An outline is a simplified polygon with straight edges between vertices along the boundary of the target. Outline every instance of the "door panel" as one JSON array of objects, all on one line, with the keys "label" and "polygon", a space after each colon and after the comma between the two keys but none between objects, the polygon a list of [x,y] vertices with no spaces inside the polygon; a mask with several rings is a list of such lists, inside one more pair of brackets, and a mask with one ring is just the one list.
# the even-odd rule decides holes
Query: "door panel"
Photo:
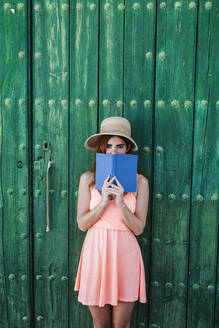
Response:
[{"label": "door panel", "polygon": [[92,327],[92,318],[88,308],[78,302],[78,292],[73,290],[82,247],[86,233],[79,230],[76,219],[79,180],[82,173],[92,168],[93,152],[84,148],[86,137],[99,132],[101,120],[109,116],[122,116],[128,118],[132,125],[132,134],[139,147],[138,170],[148,178],[150,189],[149,208],[146,227],[142,235],[137,237],[142,253],[146,272],[147,304],[136,303],[132,318],[131,327],[216,328],[219,321],[218,312],[218,262],[219,118],[219,66],[218,62],[219,38],[218,20],[219,8],[218,1],[146,1],[140,0],[72,1],[58,0],[10,1],[3,0],[0,5],[0,38],[1,42],[0,59],[0,185],[0,328],[19,327]]},{"label": "door panel", "polygon": [[[68,204],[69,200],[68,145],[68,125],[69,119],[68,115],[69,73],[69,34],[69,13],[65,1],[54,1],[50,3],[42,1],[34,1],[33,6],[32,56],[33,60],[33,147],[34,161],[33,184],[33,212],[34,220],[33,231],[34,253],[33,261],[34,265],[33,279],[34,283],[34,306],[35,324],[39,327],[68,327],[68,279],[69,275],[68,268],[68,231],[69,221]],[[47,210],[50,222],[50,230],[46,233],[47,217]],[[48,168],[50,157],[52,155],[52,166]],[[48,200],[47,197],[47,187],[48,189]]]}]

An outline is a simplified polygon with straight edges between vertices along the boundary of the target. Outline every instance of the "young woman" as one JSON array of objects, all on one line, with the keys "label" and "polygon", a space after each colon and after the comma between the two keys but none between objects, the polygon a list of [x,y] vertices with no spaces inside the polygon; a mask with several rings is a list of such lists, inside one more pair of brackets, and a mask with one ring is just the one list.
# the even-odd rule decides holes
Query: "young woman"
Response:
[{"label": "young woman", "polygon": [[[148,208],[149,190],[148,180],[142,174],[137,174],[137,185],[136,192],[125,193],[123,187],[116,177],[106,178],[101,191],[95,190],[95,161],[92,170],[82,174],[80,178],[78,198],[77,221],[79,229],[83,231],[88,230],[82,248],[74,290],[79,291],[78,300],[83,304],[89,306],[95,328],[129,328],[131,315],[136,300],[146,303],[145,274],[141,251],[135,236],[141,234],[145,227]],[[102,121],[100,133],[91,136],[85,142],[85,148],[94,149],[94,153],[127,154],[139,149],[131,136],[131,126],[127,119],[120,117],[110,117]]]}]

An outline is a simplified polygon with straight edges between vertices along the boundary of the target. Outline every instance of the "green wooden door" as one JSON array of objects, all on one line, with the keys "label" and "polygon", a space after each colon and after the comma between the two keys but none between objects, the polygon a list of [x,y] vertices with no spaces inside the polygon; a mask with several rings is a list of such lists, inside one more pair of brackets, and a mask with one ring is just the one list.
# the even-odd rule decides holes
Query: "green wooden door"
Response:
[{"label": "green wooden door", "polygon": [[[218,203],[219,181],[219,1],[187,0],[176,1],[110,0],[99,1],[33,0],[8,1],[2,0],[0,6],[0,174],[0,328],[43,327],[92,327],[92,320],[88,309],[77,301],[78,293],[73,290],[80,253],[85,234],[79,230],[76,223],[77,191],[80,174],[91,167],[93,155],[83,147],[85,139],[91,134],[99,131],[101,120],[109,116],[124,116],[132,122],[133,135],[139,146],[139,170],[148,177],[150,184],[150,202],[146,228],[143,234],[137,237],[145,262],[148,304],[135,304],[131,327],[164,328],[215,328],[219,326],[219,276],[218,227],[219,207]],[[50,225],[50,231],[46,231],[47,219]]]}]

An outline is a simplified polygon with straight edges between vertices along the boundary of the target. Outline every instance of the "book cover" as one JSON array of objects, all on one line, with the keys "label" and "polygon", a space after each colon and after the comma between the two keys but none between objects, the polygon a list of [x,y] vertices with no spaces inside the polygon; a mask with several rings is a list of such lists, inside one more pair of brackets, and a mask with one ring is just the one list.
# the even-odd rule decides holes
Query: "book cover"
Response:
[{"label": "book cover", "polygon": [[104,182],[108,175],[110,175],[110,180],[113,176],[117,176],[116,177],[123,187],[125,192],[136,192],[137,174],[137,165],[138,157],[137,155],[123,154],[112,154],[96,153],[96,170],[95,187],[97,190],[101,190]]}]

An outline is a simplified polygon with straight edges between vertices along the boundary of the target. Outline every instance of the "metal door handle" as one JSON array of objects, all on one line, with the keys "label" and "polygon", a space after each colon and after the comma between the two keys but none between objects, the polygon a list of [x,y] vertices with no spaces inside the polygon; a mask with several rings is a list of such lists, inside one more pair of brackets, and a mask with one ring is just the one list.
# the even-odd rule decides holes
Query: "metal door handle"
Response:
[{"label": "metal door handle", "polygon": [[52,157],[52,151],[50,148],[49,153],[50,151],[50,157],[47,168],[46,183],[46,203],[47,207],[46,222],[47,220],[46,232],[49,232],[50,231],[50,227],[49,212],[49,170],[53,162]]}]

